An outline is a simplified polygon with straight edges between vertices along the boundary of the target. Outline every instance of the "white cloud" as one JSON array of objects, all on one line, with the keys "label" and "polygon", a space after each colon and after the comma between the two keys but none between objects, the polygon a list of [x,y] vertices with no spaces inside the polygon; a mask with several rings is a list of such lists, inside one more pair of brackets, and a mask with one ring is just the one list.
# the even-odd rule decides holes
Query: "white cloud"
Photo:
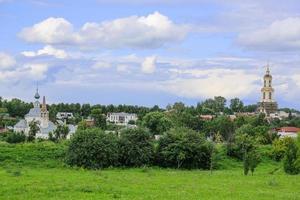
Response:
[{"label": "white cloud", "polygon": [[37,52],[31,51],[25,51],[21,52],[21,54],[27,57],[31,57],[42,56],[46,55],[49,56],[53,56],[59,59],[64,59],[68,57],[68,55],[64,50],[55,48],[54,47],[50,45],[46,45],[43,49],[38,50]]},{"label": "white cloud", "polygon": [[32,77],[36,80],[40,80],[46,78],[47,74],[46,73],[48,70],[48,65],[43,63],[29,63],[31,64],[26,64],[24,65],[24,69],[27,71],[30,76],[31,77]]},{"label": "white cloud", "polygon": [[92,65],[92,68],[95,69],[106,69],[111,68],[112,64],[111,66],[111,63],[104,61],[98,61]]},{"label": "white cloud", "polygon": [[146,57],[143,63],[142,62],[142,66],[141,69],[143,73],[150,73],[148,74],[154,73],[154,72],[156,68],[156,56],[152,56],[150,57]]},{"label": "white cloud", "polygon": [[47,77],[48,65],[43,63],[27,63],[22,65],[20,64],[17,65],[19,66],[11,70],[2,71],[0,74],[0,81],[3,82],[13,83],[16,82],[21,82],[23,83],[29,80],[31,81],[34,80],[41,80],[46,78]]},{"label": "white cloud", "polygon": [[250,32],[240,34],[238,38],[238,42],[242,45],[251,48],[261,50],[277,51],[294,50],[300,50],[300,17],[295,17],[293,18],[286,18],[288,19],[274,21],[272,24],[265,28],[260,29]]},{"label": "white cloud", "polygon": [[[179,96],[190,98],[208,98],[216,96],[223,96],[227,98],[238,97],[245,97],[249,95],[254,91],[260,87],[255,82],[261,78],[257,75],[241,70],[217,69],[213,69],[201,70],[193,69],[191,70],[172,70],[175,72],[181,76],[181,77],[163,82],[160,84],[160,88],[165,91]],[[189,75],[189,77],[182,77],[182,75]]]},{"label": "white cloud", "polygon": [[132,16],[99,23],[88,22],[83,25],[79,31],[74,31],[73,25],[64,18],[49,18],[30,27],[25,28],[20,32],[19,36],[23,39],[28,42],[51,44],[70,45],[77,45],[87,47],[121,48],[155,48],[163,46],[168,43],[182,41],[190,30],[189,25],[180,25],[173,22],[166,16],[163,15],[158,12],[155,12],[147,16]]},{"label": "white cloud", "polygon": [[0,69],[7,69],[13,67],[16,63],[15,59],[11,56],[8,54],[0,52]]},{"label": "white cloud", "polygon": [[33,42],[51,44],[68,44],[73,43],[76,39],[76,37],[73,32],[73,25],[69,22],[63,18],[53,18],[51,17],[41,22],[36,24],[31,27],[24,28],[19,34],[19,36],[28,42]]}]

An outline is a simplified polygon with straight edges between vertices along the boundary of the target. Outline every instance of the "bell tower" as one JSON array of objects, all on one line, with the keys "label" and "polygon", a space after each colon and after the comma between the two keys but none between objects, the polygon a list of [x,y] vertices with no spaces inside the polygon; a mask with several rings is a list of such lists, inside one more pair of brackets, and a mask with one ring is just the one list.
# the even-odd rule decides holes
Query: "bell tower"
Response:
[{"label": "bell tower", "polygon": [[268,116],[272,113],[276,113],[278,108],[278,104],[277,103],[274,99],[274,89],[272,86],[272,81],[273,79],[271,74],[269,65],[267,65],[266,70],[266,72],[263,79],[263,84],[264,84],[261,90],[261,100],[258,104],[258,110],[260,113],[264,113]]},{"label": "bell tower", "polygon": [[49,117],[49,113],[47,109],[45,96],[43,96],[43,102],[41,108],[41,127],[48,127]]}]

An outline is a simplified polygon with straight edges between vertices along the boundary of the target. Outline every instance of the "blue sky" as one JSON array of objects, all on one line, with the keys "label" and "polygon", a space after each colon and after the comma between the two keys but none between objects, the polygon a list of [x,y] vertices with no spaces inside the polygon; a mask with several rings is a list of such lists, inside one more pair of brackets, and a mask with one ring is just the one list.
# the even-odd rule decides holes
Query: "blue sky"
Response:
[{"label": "blue sky", "polygon": [[250,104],[259,102],[264,67],[269,61],[274,79],[275,97],[281,107],[292,107],[300,109],[299,101],[300,77],[300,4],[295,0],[288,0],[280,4],[270,0],[246,0],[242,1],[226,0],[151,0],[113,0],[109,1],[99,0],[72,1],[62,0],[0,0],[0,96],[7,98],[20,98],[31,102],[36,83],[39,82],[41,94],[46,95],[49,102],[72,102],[110,104],[135,104],[149,106],[157,104],[162,106],[179,101],[189,104],[194,104],[207,98],[220,95],[229,99],[237,96]]}]

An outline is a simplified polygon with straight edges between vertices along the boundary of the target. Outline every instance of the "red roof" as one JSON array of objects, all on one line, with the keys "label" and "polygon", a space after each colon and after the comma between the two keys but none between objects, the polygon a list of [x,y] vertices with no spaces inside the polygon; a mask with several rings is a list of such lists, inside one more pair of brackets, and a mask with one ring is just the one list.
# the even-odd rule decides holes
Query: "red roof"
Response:
[{"label": "red roof", "polygon": [[281,132],[292,132],[296,133],[300,132],[300,128],[294,127],[283,127],[278,130]]}]

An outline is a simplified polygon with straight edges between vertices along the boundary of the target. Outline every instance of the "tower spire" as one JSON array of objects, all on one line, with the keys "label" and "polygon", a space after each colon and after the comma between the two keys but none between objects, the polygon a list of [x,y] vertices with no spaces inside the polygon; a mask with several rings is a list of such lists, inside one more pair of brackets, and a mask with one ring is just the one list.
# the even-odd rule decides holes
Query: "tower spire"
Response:
[{"label": "tower spire", "polygon": [[43,96],[43,101],[42,106],[41,110],[42,108],[42,111],[47,111],[46,102],[45,96]]},{"label": "tower spire", "polygon": [[38,100],[40,97],[38,88],[38,84],[37,82],[36,91],[34,98]]},{"label": "tower spire", "polygon": [[266,74],[268,74],[269,76],[270,72],[270,68],[269,61],[267,63],[266,70]]}]

